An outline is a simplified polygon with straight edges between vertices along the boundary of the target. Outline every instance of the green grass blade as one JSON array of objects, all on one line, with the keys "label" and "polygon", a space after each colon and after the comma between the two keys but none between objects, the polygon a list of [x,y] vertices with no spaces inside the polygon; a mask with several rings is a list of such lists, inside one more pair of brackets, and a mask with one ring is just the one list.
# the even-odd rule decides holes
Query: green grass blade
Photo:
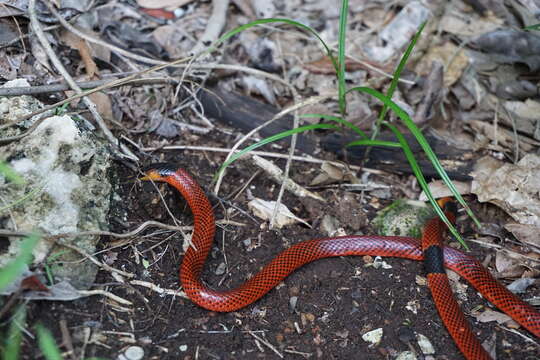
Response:
[{"label": "green grass blade", "polygon": [[415,157],[406,140],[399,130],[394,125],[387,122],[382,123],[391,130],[397,138],[412,169],[417,179],[419,184],[428,198],[438,216],[443,220],[454,237],[463,245],[465,249],[469,250],[467,245],[455,227],[446,216],[429,189],[428,184]]},{"label": "green grass blade", "polygon": [[473,220],[478,227],[481,227],[480,223],[451,180],[442,166],[436,155],[429,145],[429,144],[419,129],[410,118],[406,112],[385,95],[376,90],[365,87],[358,87],[348,90],[351,91],[356,91],[368,93],[381,101],[396,113],[396,114],[404,123],[416,139],[428,158],[443,181],[450,190],[458,202],[463,206],[467,213]]},{"label": "green grass blade", "polygon": [[22,335],[22,329],[25,325],[26,317],[26,307],[22,305],[17,308],[17,309],[11,321],[9,329],[7,338],[5,340],[5,347],[3,356],[3,360],[15,360],[19,359],[19,355],[21,347]]},{"label": "green grass blade", "polygon": [[326,120],[333,121],[337,122],[351,129],[356,132],[359,136],[365,139],[369,138],[365,132],[364,132],[355,125],[348,121],[343,119],[343,118],[335,116],[323,114],[302,114],[304,115],[300,115],[300,117],[307,118],[321,118]]},{"label": "green grass blade", "polygon": [[36,329],[39,347],[44,356],[48,360],[61,360],[63,359],[60,351],[50,331],[44,327],[40,324],[36,324]]},{"label": "green grass blade", "polygon": [[0,175],[4,176],[7,179],[15,184],[20,185],[24,184],[25,180],[9,166],[4,162],[0,160]]},{"label": "green grass blade", "polygon": [[42,191],[45,187],[45,185],[40,188],[36,187],[26,194],[25,194],[19,198],[8,204],[2,207],[0,207],[0,214],[9,209],[23,203],[34,196]]},{"label": "green grass blade", "polygon": [[0,270],[0,289],[2,289],[12,282],[12,281],[18,277],[23,270],[25,265],[30,263],[32,259],[32,252],[34,248],[39,240],[39,236],[37,234],[33,234],[33,235],[26,237],[21,244],[21,251],[19,255],[10,263]]},{"label": "green grass blade", "polygon": [[271,23],[285,23],[297,27],[306,31],[310,33],[316,37],[321,43],[330,59],[337,73],[339,72],[339,69],[337,61],[333,55],[332,51],[329,47],[320,36],[317,31],[309,26],[293,20],[285,18],[267,18],[265,19],[259,19],[233,29],[226,33],[217,40],[213,47],[210,47],[206,52],[208,53],[214,50],[216,46],[224,42],[233,36],[247,29],[260,25]]},{"label": "green grass blade", "polygon": [[540,30],[540,24],[533,24],[535,25],[531,25],[524,28],[524,30]]},{"label": "green grass blade", "polygon": [[227,167],[233,162],[242,156],[250,151],[272,142],[274,142],[297,133],[299,133],[311,130],[322,129],[329,129],[338,130],[340,129],[338,125],[330,124],[315,124],[303,126],[273,135],[262,140],[245,148],[237,153],[234,154],[230,159],[223,163],[215,175],[214,180]]},{"label": "green grass blade", "polygon": [[338,68],[337,72],[338,84],[338,99],[340,111],[341,115],[344,116],[346,112],[346,95],[345,72],[345,61],[346,39],[346,32],[348,13],[348,0],[342,0],[342,4],[340,12],[339,24],[338,45]]},{"label": "green grass blade", "polygon": [[[391,99],[399,82],[400,77],[403,70],[425,26],[427,22],[421,23],[421,25],[402,56],[398,65],[393,75],[391,83],[387,92],[386,96]],[[378,126],[380,126],[380,122],[385,118],[388,108],[385,103],[381,112],[378,119]]]},{"label": "green grass blade", "polygon": [[401,143],[397,142],[378,140],[364,139],[366,140],[358,140],[351,142],[346,145],[346,147],[355,146],[379,146],[390,147],[401,148]]}]

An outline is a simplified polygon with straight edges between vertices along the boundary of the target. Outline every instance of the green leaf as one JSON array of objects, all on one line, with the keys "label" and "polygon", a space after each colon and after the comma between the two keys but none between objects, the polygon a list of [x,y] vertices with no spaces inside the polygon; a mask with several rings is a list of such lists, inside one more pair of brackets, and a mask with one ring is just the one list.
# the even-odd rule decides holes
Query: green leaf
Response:
[{"label": "green leaf", "polygon": [[436,155],[421,132],[408,115],[408,114],[390,99],[383,94],[374,89],[363,87],[358,87],[348,90],[351,91],[356,91],[365,92],[377,98],[393,110],[396,114],[404,123],[416,139],[424,151],[426,155],[431,162],[441,178],[451,191],[456,200],[464,207],[470,217],[471,217],[478,227],[481,226],[478,220],[453,183],[442,166]]},{"label": "green leaf", "polygon": [[0,289],[3,289],[5,287],[18,277],[22,272],[25,266],[31,262],[32,258],[32,252],[40,238],[36,233],[24,238],[20,246],[21,250],[19,255],[10,263],[0,270]]},{"label": "green leaf", "polygon": [[533,24],[535,25],[531,25],[524,28],[526,30],[540,30],[540,24]]},{"label": "green leaf", "polygon": [[394,125],[387,122],[382,123],[389,128],[396,136],[413,171],[413,172],[417,179],[420,186],[424,191],[436,213],[443,221],[447,226],[450,231],[465,249],[469,249],[467,245],[457,230],[452,223],[446,216],[429,189],[428,184],[416,160],[412,151],[405,138],[401,133]]},{"label": "green leaf", "polygon": [[[357,87],[349,90],[350,91],[356,91],[368,93],[378,99],[395,112],[395,113],[404,123],[420,145],[428,158],[443,181],[448,187],[458,202],[464,207],[468,214],[479,227],[480,225],[478,219],[473,215],[472,211],[459,192],[451,180],[442,166],[436,155],[431,148],[429,144],[419,129],[410,118],[406,112],[385,95],[376,90],[365,87]],[[432,200],[433,198],[428,187],[423,189],[433,206],[440,209]],[[453,235],[460,239],[461,237],[456,236],[457,232],[452,225],[450,229]],[[420,186],[422,186],[420,178],[418,178]],[[449,222],[444,216],[443,221],[446,219],[445,223]]]},{"label": "green leaf", "polygon": [[17,185],[20,185],[25,184],[25,180],[22,177],[3,161],[0,161],[0,175],[4,176],[7,179]]},{"label": "green leaf", "polygon": [[242,156],[250,151],[272,142],[274,142],[286,137],[290,136],[294,134],[317,129],[331,129],[338,130],[339,126],[332,124],[315,124],[303,126],[273,135],[247,147],[231,156],[231,158],[222,164],[214,177],[214,180],[220,175],[222,171],[232,163]]},{"label": "green leaf", "polygon": [[350,122],[339,117],[330,115],[320,114],[302,114],[304,115],[300,115],[300,117],[307,118],[321,118],[326,120],[333,121],[337,122],[351,129],[356,132],[359,136],[365,139],[369,138],[366,133]]},{"label": "green leaf", "polygon": [[346,112],[346,90],[345,75],[346,65],[345,67],[346,60],[345,56],[346,44],[346,32],[348,13],[348,0],[342,0],[342,4],[340,12],[339,24],[339,28],[338,53],[338,69],[337,73],[338,83],[338,99],[340,111],[341,115],[344,116]]},{"label": "green leaf", "polygon": [[40,349],[44,356],[48,360],[61,360],[63,359],[60,351],[50,331],[44,327],[40,324],[37,324],[35,328],[37,333],[38,343]]},{"label": "green leaf", "polygon": [[7,338],[3,341],[5,341],[5,347],[3,356],[3,360],[15,360],[19,359],[19,355],[21,347],[22,335],[22,329],[24,328],[26,319],[26,308],[24,305],[20,305],[17,309],[11,321]]},{"label": "green leaf", "polygon": [[[387,97],[391,99],[399,82],[400,77],[403,70],[423,30],[427,22],[421,23],[421,25],[402,56],[398,65],[393,75],[391,83],[386,94]],[[383,120],[388,110],[388,107],[385,103],[381,112],[378,119],[379,124]]]},{"label": "green leaf", "polygon": [[313,34],[320,42],[324,48],[332,63],[337,74],[339,68],[336,60],[333,55],[331,50],[318,33],[318,32],[309,26],[293,20],[285,18],[267,18],[265,19],[260,19],[256,20],[244,25],[242,25],[231,30],[218,39],[215,44],[203,53],[209,53],[215,50],[215,47],[224,42],[233,36],[243,31],[256,26],[271,23],[285,23],[297,27]]},{"label": "green leaf", "polygon": [[355,146],[379,146],[392,147],[401,148],[402,146],[398,141],[398,143],[390,141],[376,140],[364,139],[366,140],[358,140],[351,142],[346,145],[346,147]]}]

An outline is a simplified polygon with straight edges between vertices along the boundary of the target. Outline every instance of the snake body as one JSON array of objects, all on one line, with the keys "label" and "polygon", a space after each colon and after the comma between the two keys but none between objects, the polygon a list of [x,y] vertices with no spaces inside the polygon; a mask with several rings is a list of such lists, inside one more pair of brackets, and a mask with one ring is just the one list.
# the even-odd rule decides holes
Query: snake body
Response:
[{"label": "snake body", "polygon": [[237,310],[255,302],[272,289],[297,268],[317,259],[342,256],[363,255],[394,257],[423,261],[428,253],[426,265],[428,284],[440,315],[457,346],[467,359],[486,359],[490,358],[473,333],[452,294],[444,268],[453,270],[466,280],[490,302],[513,318],[516,322],[540,338],[540,313],[527,303],[523,301],[495,280],[487,270],[474,258],[456,249],[442,246],[440,242],[445,226],[438,218],[432,220],[425,226],[422,239],[396,236],[346,236],[314,239],[297,243],[279,254],[258,273],[243,284],[232,290],[218,291],[211,289],[201,282],[200,276],[207,257],[212,246],[215,230],[214,216],[210,202],[199,185],[185,170],[169,164],[155,164],[147,168],[143,180],[166,182],[176,188],[186,200],[194,218],[194,228],[192,238],[192,244],[185,253],[180,269],[180,282],[187,296],[196,304],[206,309],[219,312],[229,312]]}]

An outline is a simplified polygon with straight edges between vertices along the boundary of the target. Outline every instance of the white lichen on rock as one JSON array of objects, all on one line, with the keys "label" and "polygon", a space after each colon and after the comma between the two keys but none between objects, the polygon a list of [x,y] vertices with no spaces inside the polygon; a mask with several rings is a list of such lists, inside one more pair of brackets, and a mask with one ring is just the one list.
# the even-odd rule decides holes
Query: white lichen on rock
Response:
[{"label": "white lichen on rock", "polygon": [[[20,231],[37,231],[46,235],[51,235],[91,230],[107,230],[107,215],[109,208],[111,188],[107,172],[111,164],[106,144],[86,128],[84,120],[75,119],[65,116],[53,116],[43,120],[30,135],[0,148],[0,160],[4,161],[20,175],[26,182],[23,186],[10,183],[0,175],[0,207],[9,206],[8,210],[0,214],[0,227]],[[82,288],[88,287],[93,281],[97,268],[87,261],[78,262],[82,256],[62,246],[42,240],[34,252],[35,262],[41,262],[53,254],[57,262],[52,268],[57,278],[70,281],[75,287]],[[90,253],[94,252],[98,237],[92,236],[61,239]],[[18,253],[20,239],[12,237],[6,254],[0,252],[0,267],[4,265]],[[27,114],[33,112],[37,100],[24,96],[31,99],[29,105],[32,110],[19,110],[17,114]],[[19,98],[17,105],[24,106],[25,99]],[[0,113],[0,124],[6,120]],[[6,103],[5,98],[0,98],[0,104]],[[17,200],[26,197],[24,201]],[[14,103],[12,97],[10,103]]]},{"label": "white lichen on rock", "polygon": [[[56,166],[62,146],[71,145],[81,141],[79,131],[70,116],[54,116],[45,120],[36,128],[35,132],[25,143],[28,149],[39,150],[28,157],[13,161],[9,164],[17,173],[25,178],[29,176],[43,180],[42,191],[50,196],[52,208],[50,208],[47,215],[37,220],[37,224],[33,223],[33,219],[29,219],[37,228],[49,234],[56,234],[76,231],[79,217],[79,206],[74,203],[71,198],[74,191],[82,186],[79,176],[73,173],[65,171],[60,167]],[[80,153],[76,152],[71,155],[78,158]]]}]

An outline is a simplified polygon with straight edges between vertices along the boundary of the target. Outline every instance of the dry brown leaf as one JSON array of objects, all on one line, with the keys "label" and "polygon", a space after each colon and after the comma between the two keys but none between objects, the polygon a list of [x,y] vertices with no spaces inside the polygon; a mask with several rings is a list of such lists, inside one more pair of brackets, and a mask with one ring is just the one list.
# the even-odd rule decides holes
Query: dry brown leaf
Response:
[{"label": "dry brown leaf", "polygon": [[4,50],[0,50],[0,78],[2,78],[8,80],[12,80],[16,78],[17,76],[17,69],[12,62],[13,62],[11,58],[6,54]]},{"label": "dry brown leaf", "polygon": [[[335,74],[336,71],[329,57],[324,57],[317,60],[303,64],[304,68],[309,71],[316,74]],[[366,69],[366,66],[361,63],[346,57],[345,63],[345,67],[347,72],[360,70],[362,69]]]},{"label": "dry brown leaf", "polygon": [[440,28],[444,31],[455,35],[466,36],[472,36],[482,34],[496,29],[504,24],[504,19],[497,18],[492,12],[488,12],[486,16],[476,16],[472,20],[470,16],[465,15],[460,9],[455,8],[455,4],[449,3],[450,7],[445,13],[440,22]]},{"label": "dry brown leaf", "polygon": [[112,108],[112,104],[109,95],[100,92],[96,92],[88,96],[95,104],[98,111],[104,119],[110,119],[108,120],[114,119],[113,111]]},{"label": "dry brown leaf", "polygon": [[363,47],[363,51],[365,55],[372,59],[382,63],[394,56],[410,43],[412,37],[423,22],[427,21],[431,14],[430,9],[419,1],[409,1],[399,12],[378,34],[378,38],[368,42]]},{"label": "dry brown leaf", "polygon": [[538,235],[540,232],[540,228],[534,225],[521,224],[517,223],[509,223],[505,225],[506,230],[510,231],[519,241],[526,244],[535,246],[540,248],[540,238]]},{"label": "dry brown leaf", "polygon": [[[513,131],[487,122],[473,119],[467,123],[474,132],[485,136],[496,144],[491,145],[491,148],[498,151],[514,151],[516,136]],[[517,138],[519,143],[520,151],[527,152],[531,152],[536,147],[540,146],[540,142],[537,141],[527,136],[517,134]]]},{"label": "dry brown leaf", "polygon": [[504,313],[503,313],[489,309],[486,309],[486,310],[479,314],[475,316],[477,320],[478,321],[483,323],[496,321],[499,324],[506,324],[513,323],[515,324],[514,320],[509,316]]},{"label": "dry brown leaf", "polygon": [[89,79],[93,79],[95,75],[99,73],[97,66],[93,60],[91,55],[91,51],[86,41],[69,31],[64,31],[61,38],[64,43],[74,49],[78,51],[85,66],[86,73]]},{"label": "dry brown leaf", "polygon": [[[274,201],[267,201],[259,198],[255,198],[248,203],[248,206],[253,213],[258,217],[264,220],[269,221],[272,216],[276,202]],[[278,228],[298,222],[301,222],[306,225],[311,226],[303,220],[295,216],[284,204],[280,204],[274,225]]]},{"label": "dry brown leaf", "polygon": [[41,65],[46,69],[51,72],[54,73],[51,68],[48,57],[45,51],[35,36],[30,37],[31,50],[32,54],[37,61]]},{"label": "dry brown leaf", "polygon": [[537,195],[540,191],[540,157],[532,153],[526,155],[516,164],[510,164],[499,161],[490,157],[484,157],[478,160],[473,175],[473,180],[471,186],[472,193],[476,194],[480,202],[490,202],[500,207],[519,223],[540,226],[540,202]]},{"label": "dry brown leaf", "polygon": [[[436,180],[429,183],[429,188],[435,198],[447,197],[448,196],[453,196],[452,192],[448,188],[444,183],[444,182],[440,180]],[[462,195],[470,194],[471,190],[471,186],[470,182],[453,181],[453,183],[456,187],[459,193]],[[424,192],[422,192],[419,197],[419,200],[424,202],[428,200]]]},{"label": "dry brown leaf", "polygon": [[469,63],[469,58],[464,50],[455,45],[449,41],[442,45],[430,47],[426,55],[422,57],[415,70],[421,75],[427,76],[429,74],[433,61],[438,61],[443,64],[447,64],[451,61],[450,65],[444,70],[444,86],[448,88],[457,82],[460,78],[463,72]]},{"label": "dry brown leaf", "polygon": [[174,19],[176,17],[174,12],[169,11],[161,9],[154,9],[140,8],[140,10],[150,16],[157,18],[165,19],[170,20]]},{"label": "dry brown leaf", "polygon": [[498,273],[502,276],[509,277],[513,277],[520,276],[524,270],[521,264],[517,261],[511,258],[506,252],[502,251],[496,251],[495,266]]},{"label": "dry brown leaf", "polygon": [[181,7],[193,1],[194,0],[137,0],[137,3],[139,6],[151,9],[158,9],[165,8],[169,10],[173,10],[177,8]]}]

